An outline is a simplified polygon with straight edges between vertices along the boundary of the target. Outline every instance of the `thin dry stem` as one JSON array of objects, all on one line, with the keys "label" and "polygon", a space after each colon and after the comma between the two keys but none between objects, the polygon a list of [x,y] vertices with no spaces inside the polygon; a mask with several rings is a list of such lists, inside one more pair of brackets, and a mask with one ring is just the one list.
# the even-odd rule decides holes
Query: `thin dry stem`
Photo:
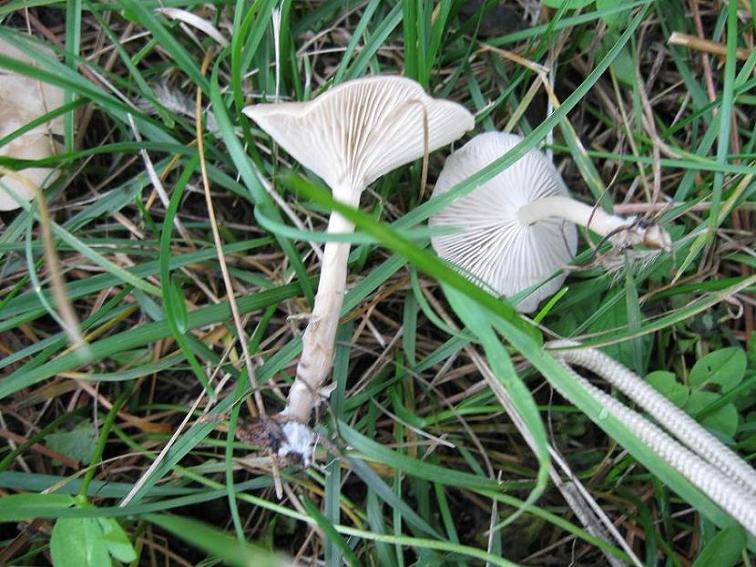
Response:
[{"label": "thin dry stem", "polygon": [[[205,159],[202,126],[202,90],[198,88],[196,92],[195,122],[196,126],[198,151],[202,178],[209,218],[218,259],[227,293],[234,323],[243,354],[249,380],[256,403],[257,413],[254,417],[266,417],[266,412],[262,395],[257,382],[255,369],[252,360],[245,331],[235,297],[233,286],[223,252],[223,243],[218,229],[213,201],[210,192],[210,183]],[[203,62],[203,74],[211,61],[212,50],[209,51]]]},{"label": "thin dry stem", "polygon": [[[727,55],[727,48],[723,45],[719,43],[679,32],[672,32],[668,40],[669,45],[677,45],[687,47],[691,49],[723,57]],[[736,57],[740,60],[745,61],[748,57],[748,50],[739,47],[736,51]]]},{"label": "thin dry stem", "polygon": [[89,348],[82,335],[78,318],[65,289],[65,283],[62,273],[62,268],[53,239],[52,228],[52,222],[43,192],[23,175],[0,165],[0,174],[9,176],[22,183],[33,193],[38,211],[45,262],[48,269],[53,297],[58,308],[63,330],[67,336],[72,348],[77,351],[81,357],[85,359],[89,357]]}]

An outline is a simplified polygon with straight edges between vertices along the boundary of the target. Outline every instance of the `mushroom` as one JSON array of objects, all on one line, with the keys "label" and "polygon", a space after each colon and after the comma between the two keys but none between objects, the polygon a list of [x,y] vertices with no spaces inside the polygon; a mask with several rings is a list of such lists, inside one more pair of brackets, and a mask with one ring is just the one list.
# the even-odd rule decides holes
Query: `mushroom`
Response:
[{"label": "mushroom", "polygon": [[[28,123],[64,105],[64,89],[0,68],[0,139],[4,138]],[[51,134],[63,134],[63,117],[57,117],[22,134],[0,148],[0,155],[17,159],[38,160],[53,156],[57,153],[58,147]],[[34,195],[25,180],[40,188],[54,180],[57,176],[56,170],[45,167],[29,167],[18,171],[13,175],[0,176],[0,210],[14,210],[20,206],[13,194],[20,199],[31,200]],[[35,58],[0,38],[0,53],[31,65],[35,63]],[[53,51],[44,49],[50,57],[54,57]]]},{"label": "mushroom", "polygon": [[[332,191],[334,198],[350,206],[358,206],[362,192],[379,177],[457,139],[474,126],[474,117],[459,104],[429,97],[417,82],[406,78],[391,76],[377,76],[345,82],[311,101],[253,105],[244,109],[244,113],[252,119],[295,159],[325,181]],[[332,366],[335,337],[344,295],[350,244],[331,241],[325,245],[321,266],[320,279],[312,313],[303,337],[303,350],[281,419],[306,424],[321,398],[322,386]],[[339,214],[331,213],[327,233],[352,233],[354,226]],[[305,463],[310,459],[304,448],[300,456]]]},{"label": "mushroom", "polygon": [[[511,296],[543,281],[570,262],[577,250],[577,234],[575,224],[579,224],[623,247],[644,244],[650,248],[671,249],[670,236],[658,225],[645,223],[635,218],[622,218],[584,204],[569,197],[567,188],[553,164],[539,151],[531,150],[515,163],[465,196],[458,199],[430,219],[431,227],[458,227],[457,231],[432,237],[432,246],[439,255],[501,295]],[[509,151],[523,139],[518,136],[499,132],[490,132],[476,136],[448,158],[435,186],[434,195],[442,194]],[[534,311],[542,300],[557,291],[566,277],[565,272],[554,276],[518,303],[517,310],[527,313]]]}]

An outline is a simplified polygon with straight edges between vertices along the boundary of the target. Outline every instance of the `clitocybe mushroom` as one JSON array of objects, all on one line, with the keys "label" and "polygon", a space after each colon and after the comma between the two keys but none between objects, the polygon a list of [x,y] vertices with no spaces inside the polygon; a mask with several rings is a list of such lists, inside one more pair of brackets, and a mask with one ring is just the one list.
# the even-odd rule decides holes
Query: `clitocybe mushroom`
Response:
[{"label": "clitocybe mushroom", "polygon": [[[645,245],[654,248],[671,249],[670,236],[657,225],[649,225],[632,218],[622,218],[581,203],[569,197],[567,188],[553,164],[540,151],[532,150],[511,166],[467,195],[458,199],[430,219],[431,226],[460,228],[457,232],[432,237],[432,245],[438,254],[501,295],[510,296],[541,282],[571,261],[577,248],[576,224],[583,225],[599,235],[610,237],[619,246]],[[448,158],[435,186],[434,195],[442,194],[503,155],[522,140],[518,136],[497,131],[478,135]],[[540,301],[558,290],[567,276],[563,273],[552,278],[518,303],[517,309],[525,313],[535,311]]]},{"label": "clitocybe mushroom", "polygon": [[[0,139],[5,137],[32,121],[50,112],[63,105],[64,95],[61,88],[2,69],[0,69]],[[33,128],[0,148],[0,155],[17,159],[38,160],[50,157],[57,153],[57,145],[51,134],[63,134],[63,118],[59,117]],[[56,178],[57,171],[44,167],[31,167],[17,171],[15,175],[7,175],[0,177],[0,210],[13,210],[21,206],[8,190],[21,199],[31,200],[34,196],[28,185],[18,178],[22,176],[36,187],[42,187]],[[34,64],[34,58],[0,38],[0,53],[28,64]],[[49,51],[51,57],[55,56]]]},{"label": "clitocybe mushroom", "polygon": [[[325,181],[336,199],[349,206],[358,206],[362,192],[379,177],[457,139],[474,126],[473,116],[459,104],[429,97],[419,84],[410,79],[392,76],[377,76],[350,81],[333,88],[310,102],[253,105],[244,109],[245,113],[294,158]],[[345,289],[350,244],[331,241],[325,245],[321,266],[320,279],[312,313],[303,337],[303,349],[295,377],[281,420],[305,425],[321,399],[321,388],[332,366],[335,337]],[[334,212],[329,218],[328,233],[351,233],[354,225]],[[302,446],[299,454],[304,462],[308,462],[311,448]],[[287,438],[293,435],[285,431]]]}]

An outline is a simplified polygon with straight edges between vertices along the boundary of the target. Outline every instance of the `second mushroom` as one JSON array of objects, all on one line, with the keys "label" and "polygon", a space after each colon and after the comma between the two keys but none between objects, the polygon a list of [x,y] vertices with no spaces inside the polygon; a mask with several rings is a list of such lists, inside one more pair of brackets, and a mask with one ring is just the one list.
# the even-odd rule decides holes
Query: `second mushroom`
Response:
[{"label": "second mushroom", "polygon": [[[0,138],[4,138],[36,119],[57,109],[65,103],[63,89],[11,71],[0,69]],[[55,155],[60,150],[52,135],[61,135],[63,131],[63,117],[57,117],[22,134],[0,148],[0,156],[26,160],[41,160]],[[47,167],[30,167],[19,170],[15,175],[0,175],[0,211],[14,210],[20,207],[18,200],[27,201],[32,199],[34,194],[30,186],[42,188],[52,182],[57,176],[57,171]],[[48,49],[37,46],[39,53],[25,51],[9,43],[5,39],[0,39],[0,54],[11,57],[25,64],[34,64],[36,58],[40,53],[54,59],[54,53]]]},{"label": "second mushroom", "polygon": [[[537,284],[542,284],[515,306],[520,311],[528,313],[536,309],[540,301],[556,292],[566,277],[564,273],[547,279],[572,260],[577,248],[576,223],[612,240],[618,248],[643,244],[651,248],[669,250],[672,244],[668,233],[658,225],[643,222],[639,219],[619,217],[569,198],[567,188],[553,164],[538,150],[531,150],[515,163],[432,217],[429,224],[438,228],[457,228],[456,232],[432,237],[432,245],[438,254],[500,295],[511,296]],[[523,140],[519,136],[500,132],[490,132],[478,135],[448,158],[435,186],[434,196],[442,194],[504,155]]]},{"label": "second mushroom", "polygon": [[[331,89],[312,101],[254,105],[243,109],[246,114],[296,160],[324,180],[337,200],[350,206],[358,206],[362,192],[381,176],[459,138],[474,126],[473,116],[459,104],[429,97],[418,83],[405,77],[379,76],[350,81]],[[312,312],[303,337],[303,350],[285,408],[277,418],[281,434],[273,450],[281,456],[294,456],[306,464],[310,459],[313,440],[307,424],[313,410],[321,401],[322,387],[332,367],[335,337],[344,296],[350,247],[348,243],[330,241],[325,245],[318,287]],[[351,233],[355,227],[335,211],[328,222],[328,233]]]}]

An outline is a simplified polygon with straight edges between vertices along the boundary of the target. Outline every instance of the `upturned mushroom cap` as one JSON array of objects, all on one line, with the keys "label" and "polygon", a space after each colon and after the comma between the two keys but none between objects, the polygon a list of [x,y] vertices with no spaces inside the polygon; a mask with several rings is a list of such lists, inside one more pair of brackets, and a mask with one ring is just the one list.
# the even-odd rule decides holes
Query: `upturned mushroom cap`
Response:
[{"label": "upturned mushroom cap", "polygon": [[[34,196],[33,192],[24,181],[18,178],[22,177],[35,186],[42,187],[56,178],[58,174],[55,169],[40,167],[29,167],[18,171],[13,175],[0,176],[0,210],[7,211],[16,209],[20,207],[19,203],[6,189],[10,189],[19,199],[31,200]],[[56,153],[55,144],[48,135],[40,134],[29,136],[24,135],[0,149],[0,155],[11,156],[18,159],[33,160],[45,159]]]},{"label": "upturned mushroom cap", "polygon": [[[63,89],[0,68],[0,138],[5,137],[35,119],[63,105],[64,101]],[[57,145],[49,134],[63,134],[63,118],[59,117],[36,127],[13,140],[0,148],[0,155],[20,159],[37,160],[56,155]],[[34,195],[27,185],[15,177],[0,176],[0,210],[13,210],[19,207],[18,203],[4,188],[10,188],[17,196],[30,200]],[[55,169],[31,167],[20,170],[16,173],[24,177],[34,185],[41,186],[57,177]],[[34,58],[0,38],[0,53],[28,64],[34,64]],[[49,51],[51,58],[53,53]]]},{"label": "upturned mushroom cap", "polygon": [[[571,261],[577,247],[577,231],[572,223],[553,217],[528,225],[517,219],[518,208],[541,198],[568,194],[567,188],[552,163],[540,151],[532,150],[514,164],[467,195],[457,200],[430,219],[430,226],[458,227],[457,233],[432,237],[432,246],[439,255],[501,295],[510,296],[544,280]],[[497,132],[478,135],[448,158],[435,186],[434,195],[443,193],[503,155],[522,140],[519,136]],[[535,311],[540,301],[556,292],[566,277],[565,273],[553,278],[526,297],[515,307],[525,313]]]},{"label": "upturned mushroom cap", "polygon": [[424,111],[427,115],[429,152],[457,139],[474,126],[474,117],[461,105],[428,96],[417,82],[407,78],[392,76],[376,76],[346,82],[329,90],[312,101],[254,105],[245,108],[243,112],[275,139],[291,156],[320,177],[330,186],[336,198],[347,199],[352,196],[338,193],[360,191],[381,176],[422,156],[424,152]]}]

